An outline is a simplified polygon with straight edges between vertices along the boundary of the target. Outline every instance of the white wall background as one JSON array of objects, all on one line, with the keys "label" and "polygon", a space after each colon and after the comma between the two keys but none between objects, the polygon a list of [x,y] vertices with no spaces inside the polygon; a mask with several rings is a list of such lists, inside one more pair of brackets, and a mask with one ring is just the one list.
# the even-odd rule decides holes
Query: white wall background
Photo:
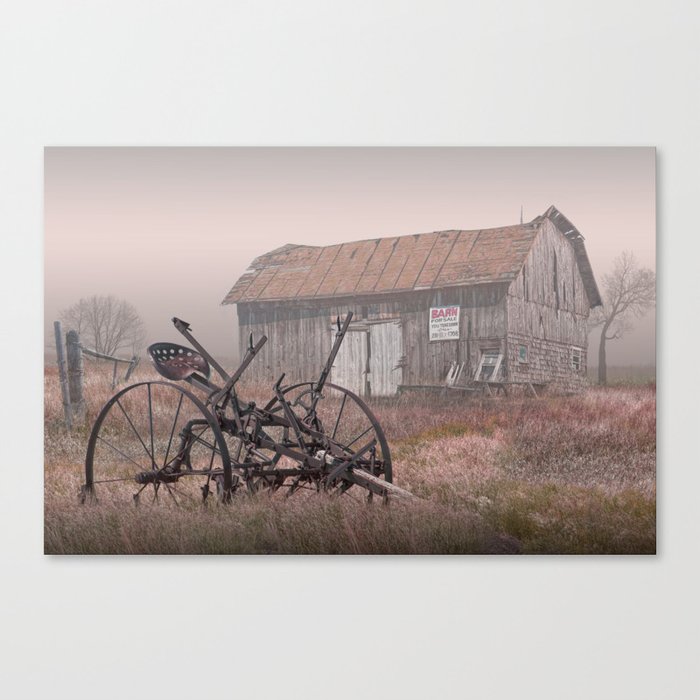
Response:
[{"label": "white wall background", "polygon": [[[411,2],[123,2],[6,2],[0,15],[0,197],[3,391],[1,508],[0,690],[10,698],[358,698],[693,698],[697,696],[698,550],[697,380],[691,351],[698,346],[697,309],[700,15],[696,2]],[[299,144],[348,145],[656,145],[658,149],[659,395],[659,556],[655,558],[456,558],[51,558],[42,556],[42,146],[79,145]],[[378,603],[360,608],[347,604],[353,590]],[[200,597],[183,599],[182,591],[200,592]]]}]

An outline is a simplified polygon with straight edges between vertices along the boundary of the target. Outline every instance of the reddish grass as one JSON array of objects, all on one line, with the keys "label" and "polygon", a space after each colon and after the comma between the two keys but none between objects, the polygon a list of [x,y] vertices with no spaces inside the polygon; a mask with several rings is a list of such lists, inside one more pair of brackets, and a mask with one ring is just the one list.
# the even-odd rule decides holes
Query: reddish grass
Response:
[{"label": "reddish grass", "polygon": [[[55,368],[47,368],[45,383],[45,504],[45,549],[50,553],[472,553],[522,551],[536,553],[650,553],[655,551],[655,389],[654,385],[589,389],[577,396],[534,399],[447,399],[419,397],[373,401],[372,406],[384,429],[392,448],[395,482],[422,498],[409,505],[394,503],[387,508],[347,498],[340,500],[306,493],[288,500],[263,496],[237,498],[233,506],[180,509],[163,505],[151,509],[77,505],[76,493],[83,479],[83,463],[89,427],[103,403],[111,396],[111,368],[92,363],[86,366],[86,396],[88,400],[88,426],[68,434],[63,430],[61,400]],[[239,394],[263,405],[272,394],[268,386],[241,384]],[[146,363],[138,368],[134,381],[159,378]]]}]

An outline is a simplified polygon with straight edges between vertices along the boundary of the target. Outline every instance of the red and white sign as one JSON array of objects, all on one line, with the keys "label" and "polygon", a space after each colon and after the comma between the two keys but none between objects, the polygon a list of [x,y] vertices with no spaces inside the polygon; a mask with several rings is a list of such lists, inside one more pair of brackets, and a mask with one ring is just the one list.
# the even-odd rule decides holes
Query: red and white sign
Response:
[{"label": "red and white sign", "polygon": [[452,340],[458,340],[460,336],[459,331],[459,320],[460,306],[446,306],[444,307],[434,307],[430,308],[429,326],[429,341]]}]

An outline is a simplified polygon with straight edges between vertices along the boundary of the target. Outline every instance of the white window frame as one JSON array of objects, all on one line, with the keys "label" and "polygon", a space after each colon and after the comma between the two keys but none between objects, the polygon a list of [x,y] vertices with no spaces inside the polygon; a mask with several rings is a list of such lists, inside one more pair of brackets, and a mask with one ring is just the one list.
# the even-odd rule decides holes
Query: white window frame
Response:
[{"label": "white window frame", "polygon": [[[500,348],[486,348],[481,350],[481,357],[474,378],[478,381],[497,381],[498,372],[499,372],[503,357],[503,354]],[[490,378],[485,380],[481,380],[480,377],[487,357],[494,357],[494,353],[497,353],[495,364]]]},{"label": "white window frame", "polygon": [[[519,364],[529,364],[529,349],[528,345],[520,343],[518,347],[517,359]],[[520,351],[521,347],[525,349],[525,358],[522,360]]]}]

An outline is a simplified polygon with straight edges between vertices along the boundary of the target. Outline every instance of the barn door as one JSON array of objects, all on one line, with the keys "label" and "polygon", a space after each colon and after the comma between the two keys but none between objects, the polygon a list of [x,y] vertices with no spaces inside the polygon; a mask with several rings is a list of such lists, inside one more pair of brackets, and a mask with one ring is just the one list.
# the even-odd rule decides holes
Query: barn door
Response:
[{"label": "barn door", "polygon": [[371,395],[376,396],[394,396],[398,390],[398,386],[402,381],[402,374],[401,361],[403,354],[401,324],[396,321],[383,323],[373,324],[369,326],[369,345],[370,349],[369,368],[369,380]]},{"label": "barn door", "polygon": [[[354,328],[350,325],[334,362],[331,373],[331,382],[347,389],[361,396],[366,394],[368,350],[368,330],[366,326]],[[335,328],[330,332],[331,345],[335,340]]]}]

